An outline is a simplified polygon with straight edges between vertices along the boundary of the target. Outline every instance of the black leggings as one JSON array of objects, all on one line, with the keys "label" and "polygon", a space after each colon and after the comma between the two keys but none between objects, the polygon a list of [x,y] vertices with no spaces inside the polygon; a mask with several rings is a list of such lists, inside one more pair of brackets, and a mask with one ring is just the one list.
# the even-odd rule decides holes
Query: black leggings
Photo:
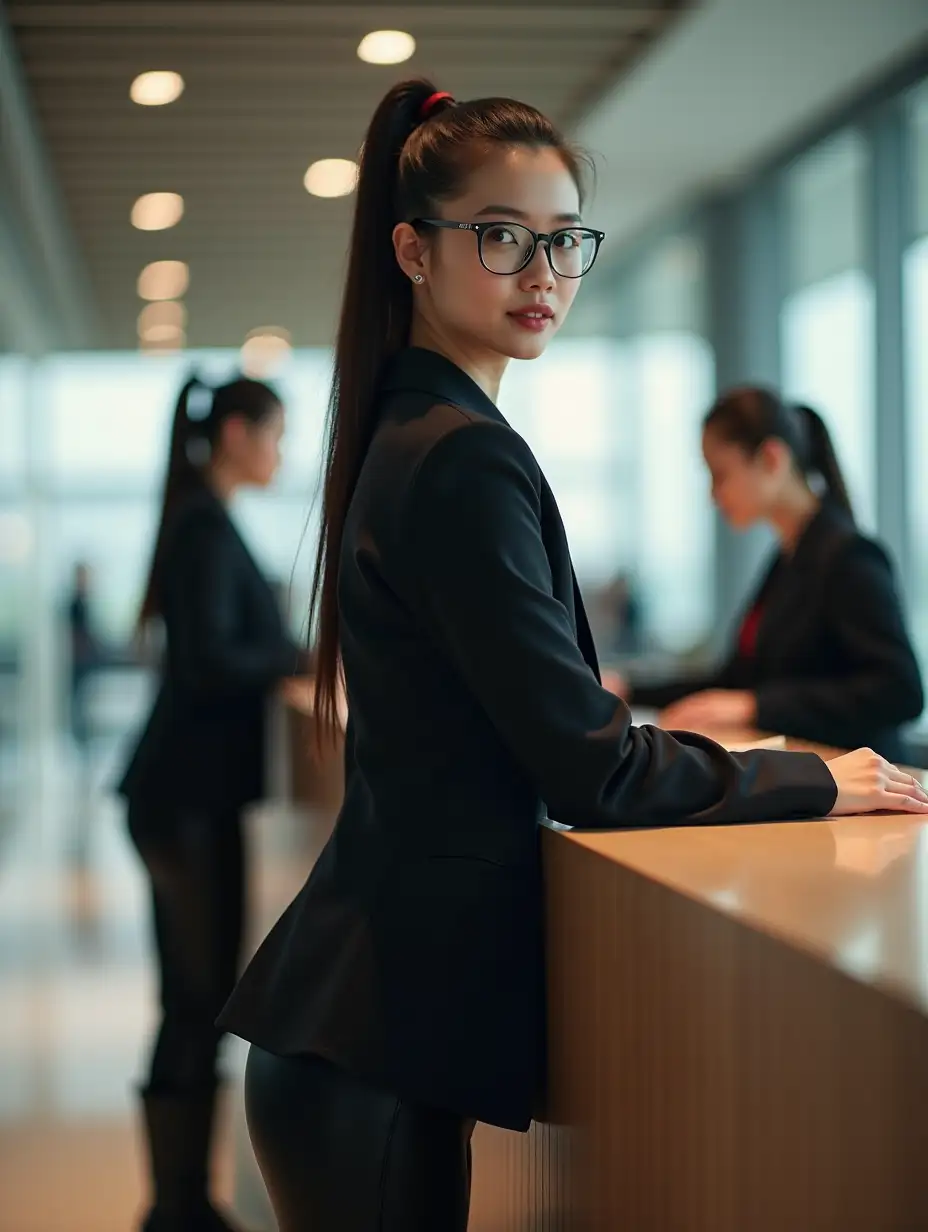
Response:
[{"label": "black leggings", "polygon": [[249,1131],[281,1232],[466,1232],[470,1189],[470,1144],[473,1122],[449,1112],[406,1104],[394,1096],[372,1088],[341,1069],[314,1057],[280,1058],[253,1046],[248,1059],[245,1094]]},{"label": "black leggings", "polygon": [[242,828],[239,814],[211,815],[196,810],[158,809],[132,801],[129,810],[129,830],[151,880],[154,932],[160,976],[161,1022],[153,1048],[148,1083],[149,1091],[184,1092],[214,1086],[220,1034],[214,1023],[235,985],[239,966],[244,916],[244,869]]}]

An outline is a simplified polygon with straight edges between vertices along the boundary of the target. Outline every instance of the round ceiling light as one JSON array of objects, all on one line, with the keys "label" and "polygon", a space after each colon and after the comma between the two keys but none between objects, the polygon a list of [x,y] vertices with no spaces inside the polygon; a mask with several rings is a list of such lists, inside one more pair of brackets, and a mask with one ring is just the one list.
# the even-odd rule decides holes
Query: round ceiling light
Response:
[{"label": "round ceiling light", "polygon": [[187,322],[187,309],[175,299],[160,299],[159,303],[147,304],[138,315],[138,332],[140,337],[154,325],[174,325],[176,329],[183,329]]},{"label": "round ceiling light", "polygon": [[289,331],[279,326],[265,326],[253,330],[248,333],[241,349],[241,360],[243,373],[250,377],[267,377],[280,367],[289,356],[292,348],[292,340]]},{"label": "round ceiling light", "polygon": [[164,230],[175,226],[184,215],[184,201],[182,195],[171,192],[156,192],[143,195],[134,203],[131,213],[131,224],[138,229],[146,231]]},{"label": "round ceiling light", "polygon": [[183,349],[186,345],[186,335],[184,331],[174,326],[165,325],[160,327],[152,327],[150,335],[140,341],[140,349],[143,354],[154,355],[169,355]]},{"label": "round ceiling light", "polygon": [[141,341],[154,343],[171,341],[183,332],[187,317],[186,309],[183,304],[176,301],[161,301],[148,304],[140,313],[138,319],[138,334]]},{"label": "round ceiling light", "polygon": [[353,192],[357,184],[358,168],[354,161],[340,158],[330,158],[314,162],[308,169],[304,178],[304,186],[310,194],[325,198],[335,198],[348,195]]},{"label": "round ceiling light", "polygon": [[371,64],[388,65],[401,63],[411,58],[416,48],[415,39],[407,32],[395,30],[378,30],[367,34],[361,41],[357,49],[357,55],[363,61]]},{"label": "round ceiling light", "polygon": [[137,284],[139,298],[152,301],[171,300],[181,297],[186,291],[189,285],[189,268],[185,262],[174,260],[160,260],[147,265],[140,273]]},{"label": "round ceiling light", "polygon": [[161,106],[169,104],[177,100],[184,90],[184,81],[179,73],[172,71],[149,71],[141,74],[135,78],[130,87],[130,98],[137,104],[143,106]]}]

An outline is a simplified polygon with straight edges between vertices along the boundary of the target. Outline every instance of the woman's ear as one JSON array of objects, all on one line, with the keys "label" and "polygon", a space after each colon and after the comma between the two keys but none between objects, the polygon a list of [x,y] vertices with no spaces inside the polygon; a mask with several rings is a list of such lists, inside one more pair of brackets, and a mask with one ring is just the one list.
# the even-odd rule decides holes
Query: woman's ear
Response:
[{"label": "woman's ear", "polygon": [[426,263],[427,243],[410,223],[403,222],[396,225],[393,232],[393,243],[397,261],[404,274],[413,282],[422,283],[427,272]]},{"label": "woman's ear", "polygon": [[233,413],[225,418],[220,426],[218,438],[216,445],[216,452],[238,460],[250,447],[249,432],[249,423],[244,415]]},{"label": "woman's ear", "polygon": [[784,441],[777,437],[768,437],[761,445],[758,452],[758,456],[765,470],[772,475],[779,475],[787,472],[792,468],[793,460],[792,452]]}]

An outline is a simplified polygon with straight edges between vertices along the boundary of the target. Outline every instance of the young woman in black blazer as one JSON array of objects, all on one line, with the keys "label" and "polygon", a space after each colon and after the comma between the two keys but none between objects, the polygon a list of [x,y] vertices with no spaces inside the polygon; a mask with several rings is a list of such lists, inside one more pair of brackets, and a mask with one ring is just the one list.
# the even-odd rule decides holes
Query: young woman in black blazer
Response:
[{"label": "young woman in black blazer", "polygon": [[276,599],[229,518],[227,502],[241,485],[267,487],[277,470],[285,414],[275,391],[260,382],[240,379],[213,390],[193,380],[182,389],[174,418],[162,513],[140,623],[161,620],[166,641],[157,700],[119,788],[128,801],[128,826],[151,883],[162,1014],[142,1098],[156,1199],[144,1225],[146,1232],[218,1232],[231,1226],[208,1202],[208,1159],[217,1080],[216,1065],[220,1034],[214,1023],[237,978],[243,927],[244,879],[241,815],[243,807],[263,794],[266,704],[274,687],[300,670],[302,655],[286,634]]},{"label": "young woman in black blazer", "polygon": [[[665,707],[661,722],[669,728],[751,726],[846,749],[867,745],[893,761],[904,757],[900,726],[920,716],[924,702],[919,666],[909,640],[889,558],[882,547],[859,533],[827,427],[811,407],[790,405],[768,390],[745,386],[724,394],[709,411],[704,422],[703,451],[712,479],[713,498],[724,518],[737,530],[763,520],[775,529],[780,546],[743,614],[733,648],[723,667],[699,680],[691,678],[627,692],[636,704]],[[823,491],[813,490],[816,477]]]},{"label": "young woman in black blazer", "polygon": [[476,1119],[524,1131],[537,1107],[544,1077],[544,967],[539,825],[546,815],[574,826],[609,827],[728,823],[887,807],[928,812],[925,795],[912,780],[867,752],[827,766],[815,756],[768,751],[734,756],[704,738],[633,727],[627,707],[603,687],[557,504],[532,452],[494,405],[507,362],[539,356],[562,322],[603,237],[581,222],[580,160],[545,117],[527,105],[499,98],[459,104],[424,81],[393,88],[378,108],[364,142],[348,275],[337,345],[321,544],[316,577],[319,718],[333,728],[341,664],[348,694],[345,800],[334,834],[308,880],[248,968],[219,1021],[251,1042],[245,1102],[253,1141],[282,1232],[460,1232],[467,1224],[470,1136]]}]

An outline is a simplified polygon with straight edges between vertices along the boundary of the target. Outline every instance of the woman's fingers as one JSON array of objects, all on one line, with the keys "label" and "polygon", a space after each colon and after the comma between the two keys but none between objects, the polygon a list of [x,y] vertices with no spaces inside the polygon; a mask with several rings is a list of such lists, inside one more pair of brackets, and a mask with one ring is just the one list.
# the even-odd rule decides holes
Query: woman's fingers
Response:
[{"label": "woman's fingers", "polygon": [[911,786],[907,792],[905,789],[893,790],[888,787],[882,793],[883,803],[876,807],[890,811],[901,811],[928,815],[928,797],[919,789],[918,795]]},{"label": "woman's fingers", "polygon": [[923,796],[928,800],[928,793],[917,777],[887,762],[887,790],[894,792],[901,792],[918,796]]},{"label": "woman's fingers", "polygon": [[909,776],[907,781],[893,780],[887,783],[885,789],[888,794],[895,796],[909,796],[913,798],[928,802],[928,793],[913,777]]}]

